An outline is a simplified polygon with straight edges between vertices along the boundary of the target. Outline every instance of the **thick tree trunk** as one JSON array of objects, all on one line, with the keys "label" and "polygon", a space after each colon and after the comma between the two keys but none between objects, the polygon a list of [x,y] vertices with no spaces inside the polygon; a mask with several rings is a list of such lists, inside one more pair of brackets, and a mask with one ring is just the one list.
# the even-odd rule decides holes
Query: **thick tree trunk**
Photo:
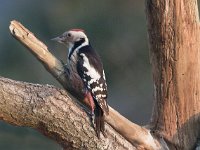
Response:
[{"label": "thick tree trunk", "polygon": [[193,149],[200,133],[200,43],[199,20],[198,9],[196,0],[146,0],[146,11],[148,22],[148,29],[150,45],[150,58],[153,69],[154,91],[155,100],[153,113],[151,123],[151,128],[154,133],[164,138],[170,149],[177,149],[184,150]]}]

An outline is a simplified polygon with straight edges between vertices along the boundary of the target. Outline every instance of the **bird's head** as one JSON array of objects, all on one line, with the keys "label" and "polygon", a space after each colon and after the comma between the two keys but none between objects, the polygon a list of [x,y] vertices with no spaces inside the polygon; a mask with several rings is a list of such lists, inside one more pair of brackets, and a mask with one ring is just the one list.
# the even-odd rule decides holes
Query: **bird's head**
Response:
[{"label": "bird's head", "polygon": [[84,30],[80,29],[72,29],[70,30],[65,32],[61,35],[57,37],[52,39],[52,40],[57,41],[57,42],[66,44],[69,48],[73,47],[73,45],[77,42],[82,40],[87,41],[88,41],[88,39],[85,33],[84,34]]}]

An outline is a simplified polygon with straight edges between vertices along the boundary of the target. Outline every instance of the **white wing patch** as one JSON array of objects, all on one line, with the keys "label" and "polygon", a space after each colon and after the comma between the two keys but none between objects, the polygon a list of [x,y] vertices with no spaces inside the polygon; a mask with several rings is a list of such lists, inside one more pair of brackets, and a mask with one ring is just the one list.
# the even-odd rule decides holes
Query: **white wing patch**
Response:
[{"label": "white wing patch", "polygon": [[89,90],[91,90],[93,97],[98,103],[101,108],[104,109],[104,108],[107,109],[107,104],[105,100],[106,100],[107,96],[107,86],[105,82],[105,74],[103,70],[103,76],[100,75],[100,74],[90,63],[87,56],[83,53],[80,53],[80,54],[83,58],[83,64],[82,64],[84,68],[87,68],[84,70],[83,77],[84,79],[82,80],[86,82],[86,85]]},{"label": "white wing patch", "polygon": [[106,78],[105,77],[105,73],[103,69],[103,77],[104,81]]},{"label": "white wing patch", "polygon": [[88,76],[92,78],[93,79],[89,82],[94,82],[100,79],[101,76],[100,75],[93,66],[91,66],[88,59],[85,54],[82,53],[79,55],[83,56],[83,65],[86,69],[87,68],[88,71],[87,72],[83,72]]},{"label": "white wing patch", "polygon": [[103,91],[103,88],[99,87],[96,87],[92,89],[92,92],[101,91]]},{"label": "white wing patch", "polygon": [[99,83],[98,82],[98,79],[93,79],[93,78],[87,83],[90,85],[95,82]]}]

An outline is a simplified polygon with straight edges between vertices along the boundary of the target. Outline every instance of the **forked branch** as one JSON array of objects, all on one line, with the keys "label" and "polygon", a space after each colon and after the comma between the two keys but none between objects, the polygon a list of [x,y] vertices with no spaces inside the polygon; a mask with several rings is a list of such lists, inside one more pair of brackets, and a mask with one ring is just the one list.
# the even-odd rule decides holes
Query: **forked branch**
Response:
[{"label": "forked branch", "polygon": [[[73,84],[73,80],[79,80],[79,78],[72,79],[69,74],[65,70],[64,65],[50,53],[46,45],[40,41],[27,29],[23,25],[16,21],[12,21],[10,27],[11,34],[19,41],[25,46],[29,49],[29,50],[44,66],[63,86],[66,90],[75,97],[68,95],[62,90],[58,89],[47,86],[37,85],[37,86],[40,90],[34,88],[36,85],[16,82],[22,85],[22,91],[26,91],[31,94],[31,93],[35,93],[31,97],[36,100],[31,100],[31,106],[30,103],[30,97],[25,97],[24,96],[23,102],[19,103],[19,108],[24,103],[28,104],[24,106],[30,115],[25,115],[23,120],[19,122],[15,122],[19,116],[10,116],[11,120],[5,119],[6,117],[5,111],[1,112],[3,120],[10,122],[17,125],[28,126],[35,128],[41,131],[49,137],[54,138],[57,142],[62,144],[63,147],[70,146],[77,149],[83,146],[87,135],[92,139],[90,145],[103,145],[104,147],[99,146],[99,149],[116,149],[116,144],[112,145],[115,142],[123,147],[123,149],[134,149],[134,147],[141,149],[158,149],[161,147],[159,143],[151,134],[149,130],[145,128],[135,124],[131,122],[127,119],[120,115],[120,114],[110,107],[110,114],[106,118],[106,122],[110,125],[106,125],[107,132],[109,136],[107,139],[102,136],[101,140],[97,140],[96,136],[86,115],[70,98],[78,100],[82,97],[82,82],[79,82],[79,84]],[[83,142],[82,145],[80,143],[76,145],[72,139],[73,136],[80,141]],[[77,136],[70,132],[75,129],[77,132]],[[38,112],[38,110],[42,110],[45,108],[47,112]],[[31,122],[33,117],[36,121],[35,123]],[[3,78],[2,86],[6,85]],[[43,100],[37,102],[38,97]],[[4,95],[1,99],[7,100]],[[92,147],[84,147],[87,149],[92,149]],[[18,94],[17,90],[13,95]],[[8,102],[6,107],[10,107]],[[50,128],[55,126],[58,128]],[[11,81],[13,85],[14,81]],[[47,120],[44,122],[41,120]],[[41,101],[42,105],[39,104]],[[79,127],[82,129],[77,129]],[[6,90],[13,91],[8,89]],[[38,117],[38,113],[40,114]],[[129,142],[132,144],[131,146]],[[109,127],[112,126],[113,128]]]}]

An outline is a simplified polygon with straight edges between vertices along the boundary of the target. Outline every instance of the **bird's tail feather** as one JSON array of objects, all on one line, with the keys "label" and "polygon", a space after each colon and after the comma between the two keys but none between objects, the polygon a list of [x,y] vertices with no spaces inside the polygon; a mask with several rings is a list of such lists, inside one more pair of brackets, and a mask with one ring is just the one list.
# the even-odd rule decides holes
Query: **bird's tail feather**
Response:
[{"label": "bird's tail feather", "polygon": [[102,133],[106,138],[105,129],[105,120],[103,111],[99,105],[96,105],[94,112],[95,114],[95,127],[96,133],[98,138],[100,138],[100,132],[102,132]]}]

